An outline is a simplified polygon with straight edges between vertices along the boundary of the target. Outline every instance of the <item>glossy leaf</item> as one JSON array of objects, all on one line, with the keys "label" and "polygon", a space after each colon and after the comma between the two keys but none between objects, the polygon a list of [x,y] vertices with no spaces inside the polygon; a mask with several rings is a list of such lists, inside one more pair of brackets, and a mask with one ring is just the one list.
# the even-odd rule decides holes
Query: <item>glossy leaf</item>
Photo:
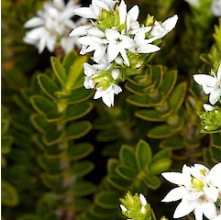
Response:
[{"label": "glossy leaf", "polygon": [[81,196],[86,196],[91,194],[95,192],[96,191],[96,187],[93,183],[84,181],[84,182],[81,181],[76,183],[73,186],[73,191],[74,195],[78,197]]},{"label": "glossy leaf", "polygon": [[117,207],[119,203],[119,199],[120,195],[115,191],[103,191],[99,193],[98,193],[95,198],[95,200],[94,200],[96,204],[104,208],[109,209],[113,209]]},{"label": "glossy leaf", "polygon": [[148,187],[152,189],[157,189],[160,185],[160,181],[158,177],[154,176],[153,176],[147,175],[149,176],[145,176],[144,181],[145,185]]},{"label": "glossy leaf", "polygon": [[150,164],[150,173],[154,175],[159,174],[160,174],[165,171],[167,171],[170,167],[172,163],[172,160],[171,159],[163,158],[165,159],[161,159],[156,161],[156,160]]},{"label": "glossy leaf", "polygon": [[126,166],[121,165],[117,167],[116,171],[119,175],[128,180],[132,180],[132,181],[136,179],[138,174],[137,171],[131,168]]},{"label": "glossy leaf", "polygon": [[75,60],[77,56],[77,55],[76,51],[72,50],[72,51],[65,55],[64,59],[63,60],[62,64],[67,74],[68,72],[69,74],[70,69],[73,64],[73,63]]},{"label": "glossy leaf", "polygon": [[140,118],[144,120],[151,121],[155,121],[157,122],[164,121],[167,119],[165,118],[160,117],[162,116],[162,113],[159,112],[155,110],[139,110],[135,112],[135,115]]},{"label": "glossy leaf", "polygon": [[54,72],[57,78],[63,86],[64,86],[67,80],[67,76],[66,72],[64,68],[57,58],[55,57],[51,57],[51,64]]},{"label": "glossy leaf", "polygon": [[68,141],[69,140],[77,139],[85,135],[91,130],[92,126],[90,122],[86,121],[81,121],[79,122],[75,122],[71,124],[71,125],[67,127],[65,137]]},{"label": "glossy leaf", "polygon": [[37,131],[42,133],[50,127],[54,125],[53,124],[47,121],[44,116],[43,116],[39,114],[33,114],[31,117],[31,121],[33,125]]},{"label": "glossy leaf", "polygon": [[162,138],[166,138],[172,136],[174,134],[170,126],[166,124],[164,125],[157,126],[152,129],[148,132],[147,136],[151,138],[157,138],[155,139]]},{"label": "glossy leaf", "polygon": [[54,103],[48,99],[43,96],[39,95],[36,95],[32,96],[30,100],[35,110],[39,113],[43,115],[45,115],[54,109],[56,109],[56,107]]},{"label": "glossy leaf", "polygon": [[91,161],[81,161],[79,162],[74,162],[74,163],[71,167],[72,174],[77,177],[81,177],[84,176],[89,173],[93,170],[95,166],[94,165]]},{"label": "glossy leaf", "polygon": [[71,106],[67,108],[66,113],[65,120],[68,121],[75,120],[80,118],[89,113],[93,107],[94,106],[90,103],[82,103],[80,104],[76,104]]},{"label": "glossy leaf", "polygon": [[64,135],[64,130],[59,130],[55,127],[53,127],[49,129],[44,133],[43,138],[43,140],[46,145],[52,145],[56,143],[57,143],[63,139]]},{"label": "glossy leaf", "polygon": [[173,136],[173,137],[163,140],[160,144],[160,147],[163,148],[171,149],[175,150],[177,149],[181,149],[185,147],[184,139],[181,137],[177,136]]},{"label": "glossy leaf", "polygon": [[151,162],[152,156],[151,148],[150,148],[149,144],[142,140],[141,139],[136,147],[136,153],[135,151],[137,163],[139,170],[142,170]]},{"label": "glossy leaf", "polygon": [[133,150],[131,147],[124,145],[123,145],[120,150],[119,155],[120,161],[123,166],[129,167],[134,170],[136,171],[137,169],[137,164],[134,151]]},{"label": "glossy leaf", "polygon": [[46,196],[42,197],[37,203],[36,207],[36,211],[39,216],[45,216],[46,213],[51,212],[49,211],[54,209],[53,208],[54,204],[52,203],[51,199],[50,199]]},{"label": "glossy leaf", "polygon": [[90,154],[92,151],[93,153],[94,147],[89,143],[82,143],[84,142],[77,144],[69,147],[69,149],[68,154],[70,158],[74,160],[78,160],[84,158]]},{"label": "glossy leaf", "polygon": [[177,71],[169,71],[165,73],[162,84],[160,88],[160,91],[166,96],[168,96],[172,91],[175,85],[177,78]]},{"label": "glossy leaf", "polygon": [[177,86],[176,87],[172,93],[169,99],[169,103],[171,109],[172,108],[175,113],[178,109],[179,109],[183,102],[186,95],[187,85],[185,82],[183,83],[181,83]]},{"label": "glossy leaf", "polygon": [[15,188],[9,183],[5,181],[1,181],[1,201],[3,205],[10,206],[14,206],[18,204],[19,203],[19,199],[18,194]]}]

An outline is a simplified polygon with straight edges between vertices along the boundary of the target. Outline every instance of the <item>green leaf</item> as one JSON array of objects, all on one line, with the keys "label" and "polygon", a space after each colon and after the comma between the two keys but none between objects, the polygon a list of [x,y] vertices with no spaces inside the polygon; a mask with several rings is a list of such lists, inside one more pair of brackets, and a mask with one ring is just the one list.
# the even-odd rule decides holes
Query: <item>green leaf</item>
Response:
[{"label": "green leaf", "polygon": [[81,181],[78,181],[80,182],[76,182],[73,186],[73,191],[74,195],[78,197],[85,196],[89,195],[95,192],[96,191],[96,187],[93,183],[84,181],[85,182]]},{"label": "green leaf", "polygon": [[64,130],[59,130],[55,127],[53,127],[49,129],[44,133],[43,138],[43,140],[46,145],[50,145],[49,146],[59,142],[62,141],[62,140],[64,136]]},{"label": "green leaf", "polygon": [[92,151],[93,153],[94,147],[89,143],[80,143],[69,147],[68,152],[69,157],[74,160],[78,160],[84,158],[90,154]]},{"label": "green leaf", "polygon": [[68,73],[69,73],[71,67],[73,63],[77,57],[78,56],[76,52],[77,51],[72,50],[72,51],[65,55],[64,59],[63,60],[62,64],[67,74]]},{"label": "green leaf", "polygon": [[129,167],[134,170],[136,171],[137,169],[137,164],[134,151],[131,147],[124,145],[123,145],[120,150],[119,155],[120,161],[124,166]]},{"label": "green leaf", "polygon": [[152,107],[159,106],[161,104],[163,97],[164,96],[160,95],[154,99],[151,98],[147,95],[133,95],[129,96],[126,100],[128,102],[133,105],[143,107]]},{"label": "green leaf", "polygon": [[74,210],[79,211],[83,211],[89,207],[91,203],[92,202],[88,199],[79,197],[80,198],[75,199],[74,202]]},{"label": "green leaf", "polygon": [[93,204],[93,206],[91,206],[89,212],[90,210],[90,214],[91,213],[99,219],[100,218],[109,219],[112,214],[113,214],[113,210],[111,209],[107,209],[100,206],[96,204]]},{"label": "green leaf", "polygon": [[65,190],[66,189],[66,185],[65,187],[64,182],[66,177],[64,173],[63,175],[63,173],[54,175],[47,173],[42,173],[40,177],[41,177],[41,179],[45,186],[54,191],[61,192]]},{"label": "green leaf", "polygon": [[13,142],[13,137],[9,135],[5,135],[1,137],[1,153],[4,154],[8,154],[10,152],[11,148],[10,148]]},{"label": "green leaf", "polygon": [[37,202],[36,209],[37,214],[41,216],[45,216],[46,214],[52,210],[53,210],[54,205],[53,204],[51,200],[52,199],[50,199],[46,196],[43,197]]},{"label": "green leaf", "polygon": [[79,77],[83,76],[82,72],[83,70],[83,64],[87,61],[88,57],[86,56],[78,56],[75,60],[73,64],[70,68],[70,70],[67,78],[65,87],[67,90],[71,90],[72,89],[76,86],[76,82]]},{"label": "green leaf", "polygon": [[165,118],[160,117],[163,116],[161,115],[163,114],[155,110],[139,110],[135,112],[135,116],[144,120],[158,122],[164,121],[167,119]]},{"label": "green leaf", "polygon": [[163,76],[163,71],[162,66],[150,66],[150,72],[152,79],[152,85],[156,91],[161,85]]},{"label": "green leaf", "polygon": [[116,171],[119,175],[128,180],[132,180],[132,181],[136,179],[138,174],[137,171],[131,168],[126,166],[121,165],[117,167]]},{"label": "green leaf", "polygon": [[79,122],[75,122],[71,124],[71,125],[66,128],[66,134],[65,138],[68,140],[78,139],[79,138],[84,136],[85,135],[91,130],[92,126],[90,122],[86,121],[81,121]]},{"label": "green leaf", "polygon": [[68,97],[64,97],[64,100],[69,104],[74,104],[82,102],[88,99],[92,96],[93,91],[92,90],[88,90],[83,87],[82,87],[75,89],[71,91],[71,93]]},{"label": "green leaf", "polygon": [[170,167],[172,163],[172,160],[165,158],[164,159],[160,159],[151,163],[149,169],[150,169],[150,173],[154,175],[159,174],[163,172],[168,170]]},{"label": "green leaf", "polygon": [[42,133],[50,127],[54,125],[54,123],[51,123],[46,120],[45,117],[39,114],[35,114],[31,115],[31,118],[30,118],[33,125],[37,131]]},{"label": "green leaf", "polygon": [[142,87],[139,85],[137,85],[131,82],[132,81],[127,81],[125,85],[125,88],[129,91],[137,95],[144,95],[146,93],[145,90],[147,88]]},{"label": "green leaf", "polygon": [[175,85],[177,78],[177,71],[170,71],[166,73],[163,79],[162,86],[161,84],[160,90],[162,93],[163,94],[166,96],[168,96],[172,91]]},{"label": "green leaf", "polygon": [[114,209],[119,206],[119,201],[120,195],[115,191],[101,191],[103,192],[99,192],[96,196],[94,200],[95,202],[95,204],[99,205],[101,207],[108,209]]},{"label": "green leaf", "polygon": [[150,147],[149,144],[142,140],[140,140],[136,147],[135,153],[136,157],[136,159],[139,170],[143,170],[151,161],[152,157],[152,152]]},{"label": "green leaf", "polygon": [[169,125],[165,124],[167,125],[163,125],[157,126],[150,130],[147,135],[148,137],[157,139],[162,138],[166,138],[172,136],[174,134],[172,129]]},{"label": "green leaf", "polygon": [[113,128],[109,128],[108,130],[103,130],[98,133],[97,137],[96,137],[99,142],[108,142],[116,140],[120,138],[120,134],[118,129],[115,128],[117,127],[111,127]]},{"label": "green leaf", "polygon": [[39,155],[37,158],[37,160],[40,166],[46,171],[53,174],[60,173],[62,171],[61,160],[61,155],[55,156],[51,156],[44,154],[43,155]]},{"label": "green leaf", "polygon": [[156,161],[166,158],[170,158],[171,156],[171,150],[167,149],[163,149],[163,150],[158,151],[153,157],[151,162],[154,163]]},{"label": "green leaf", "polygon": [[158,177],[150,175],[146,175],[143,180],[144,180],[145,185],[150,188],[153,189],[157,189],[160,185],[161,182],[160,181]]},{"label": "green leaf", "polygon": [[67,108],[65,120],[68,121],[74,120],[78,119],[82,117],[88,113],[90,112],[93,107],[94,106],[90,103],[80,103],[82,104],[77,104],[70,106]]},{"label": "green leaf", "polygon": [[169,105],[171,109],[172,107],[173,111],[174,112],[175,112],[179,109],[183,102],[186,95],[187,86],[186,82],[182,82],[184,83],[181,83],[177,86],[176,87],[173,91],[169,99]]},{"label": "green leaf", "polygon": [[184,148],[185,146],[184,139],[182,137],[178,136],[173,136],[173,137],[163,140],[160,144],[160,148],[164,148],[171,149],[175,150]]},{"label": "green leaf", "polygon": [[210,146],[209,151],[212,157],[214,162],[219,163],[221,160],[221,148],[211,147]]},{"label": "green leaf", "polygon": [[37,76],[38,82],[42,90],[48,97],[53,99],[56,98],[57,98],[55,94],[59,91],[59,89],[57,85],[47,76],[42,74],[41,74]]},{"label": "green leaf", "polygon": [[77,177],[81,177],[84,176],[89,173],[93,170],[95,166],[94,165],[91,161],[81,161],[79,162],[74,162],[74,163],[71,167],[72,174]]},{"label": "green leaf", "polygon": [[127,189],[131,182],[131,181],[125,179],[118,175],[119,176],[113,175],[109,175],[107,178],[108,183],[119,190],[123,191],[124,193],[125,191],[125,189]]},{"label": "green leaf", "polygon": [[66,72],[64,68],[56,57],[51,57],[51,64],[54,72],[57,78],[64,87],[65,85],[67,80],[67,76]]},{"label": "green leaf", "polygon": [[214,133],[210,135],[211,137],[211,141],[213,146],[215,146],[219,148],[221,147],[221,133]]},{"label": "green leaf", "polygon": [[19,199],[18,194],[15,188],[9,183],[5,181],[1,181],[1,201],[3,205],[10,206],[15,206],[19,203]]},{"label": "green leaf", "polygon": [[54,103],[48,99],[40,95],[35,95],[33,96],[32,96],[30,100],[35,110],[39,113],[43,115],[45,115],[54,109],[56,109],[56,107]]}]

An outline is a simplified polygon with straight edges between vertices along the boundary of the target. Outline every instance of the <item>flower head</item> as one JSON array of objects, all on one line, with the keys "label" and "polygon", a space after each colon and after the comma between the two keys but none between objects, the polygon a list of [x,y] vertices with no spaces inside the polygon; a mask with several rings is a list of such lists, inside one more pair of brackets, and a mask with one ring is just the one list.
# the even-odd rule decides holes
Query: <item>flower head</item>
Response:
[{"label": "flower head", "polygon": [[209,172],[209,169],[203,165],[199,164],[195,164],[193,167],[183,166],[182,173],[170,172],[162,173],[163,177],[169,181],[178,185],[175,189],[171,190],[162,201],[167,202],[176,201],[181,199],[180,203],[177,207],[174,213],[174,218],[179,218],[189,214],[193,211],[197,220],[202,220],[204,215],[209,219],[214,218],[219,215],[219,208],[218,201],[220,201],[221,189],[220,187],[221,183],[221,178],[217,178],[221,173],[221,163],[215,165]]},{"label": "flower head", "polygon": [[59,37],[60,39],[60,43],[61,47],[66,53],[73,49],[78,42],[73,38],[69,38],[68,35],[71,29],[75,29],[77,26],[82,25],[85,21],[85,19],[80,19],[76,22],[74,22],[70,19],[74,16],[74,10],[80,6],[73,3],[75,2],[70,0],[65,6],[64,0],[54,0],[49,2],[49,1],[44,4],[44,9],[37,12],[38,16],[30,19],[24,25],[25,28],[34,28],[27,32],[23,40],[27,43],[34,45],[38,48],[40,54],[42,53],[45,47],[51,52],[55,51],[55,47]]},{"label": "flower head", "polygon": [[202,86],[205,93],[206,94],[210,94],[209,98],[209,102],[213,105],[220,99],[221,93],[221,65],[220,63],[218,70],[216,75],[212,70],[212,75],[202,74],[197,74],[193,75],[194,80],[200,85]]}]

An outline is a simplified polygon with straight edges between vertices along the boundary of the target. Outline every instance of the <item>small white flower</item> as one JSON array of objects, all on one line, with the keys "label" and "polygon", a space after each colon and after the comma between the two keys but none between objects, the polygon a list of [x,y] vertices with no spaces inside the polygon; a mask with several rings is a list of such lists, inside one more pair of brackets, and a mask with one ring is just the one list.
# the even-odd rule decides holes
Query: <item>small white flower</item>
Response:
[{"label": "small white flower", "polygon": [[114,69],[111,71],[111,75],[114,80],[117,80],[119,78],[120,74],[120,70],[118,69]]},{"label": "small white flower", "polygon": [[141,53],[152,53],[157,51],[161,49],[157,46],[152,44],[149,44],[155,39],[145,39],[145,27],[143,27],[139,29],[141,30],[136,34],[134,38],[134,42],[136,43],[135,50],[136,48],[136,52]]},{"label": "small white flower", "polygon": [[114,97],[115,93],[116,95],[120,93],[123,90],[118,85],[111,83],[109,87],[105,90],[104,91],[102,87],[97,88],[96,93],[95,91],[94,99],[102,98],[103,102],[109,107],[114,106]]},{"label": "small white flower", "polygon": [[116,3],[112,0],[92,0],[92,4],[88,7],[84,7],[78,8],[74,10],[74,13],[79,16],[88,18],[97,19],[100,14],[102,9],[108,10],[112,10],[114,8],[115,4]]},{"label": "small white flower", "polygon": [[212,14],[218,17],[221,17],[221,0],[213,0],[211,6],[210,11],[211,9]]},{"label": "small white flower", "polygon": [[125,64],[129,66],[129,61],[126,53],[126,49],[130,49],[131,50],[133,49],[135,45],[133,40],[129,37],[123,34],[122,34],[115,30],[111,29],[106,29],[105,32],[106,37],[108,41],[107,52],[107,57],[109,62],[111,62],[115,60],[116,57],[117,59],[118,54],[121,54],[122,57],[125,63]]},{"label": "small white flower", "polygon": [[53,0],[44,4],[44,9],[37,12],[38,17],[34,17],[27,21],[24,25],[25,28],[33,28],[32,30],[28,31],[23,39],[25,42],[34,45],[38,48],[40,54],[42,53],[45,47],[51,52],[53,52],[55,48],[57,42],[57,38],[60,37],[61,39],[61,46],[66,53],[73,49],[77,43],[76,39],[67,39],[70,30],[75,28],[85,22],[85,19],[79,19],[75,24],[71,19],[74,15],[74,9],[79,7],[79,5],[74,5],[74,2],[71,0],[65,5],[64,0]]},{"label": "small white flower", "polygon": [[184,164],[182,172],[183,173],[171,172],[162,173],[163,177],[169,181],[178,185],[178,187],[170,191],[162,201],[167,202],[176,201],[181,199],[181,201],[177,207],[174,213],[174,218],[179,218],[189,214],[194,211],[195,216],[196,220],[202,220],[204,214],[208,219],[212,219],[216,217],[221,214],[217,210],[216,203],[219,196],[221,192],[221,178],[217,178],[221,173],[221,163],[215,165],[209,172],[209,169],[203,165],[199,164],[196,164],[192,167],[188,167]]},{"label": "small white flower", "polygon": [[162,38],[172,30],[175,26],[177,22],[178,18],[178,16],[176,15],[173,16],[167,19],[161,24],[159,22],[155,22],[154,26],[150,33],[151,37],[155,38],[156,39]]},{"label": "small white flower", "polygon": [[146,198],[142,195],[144,194],[139,194],[139,196],[142,206],[144,206],[144,208],[147,204]]},{"label": "small white flower", "polygon": [[205,74],[197,74],[193,75],[194,80],[200,85],[203,86],[203,91],[204,89],[205,94],[210,94],[209,98],[209,102],[213,105],[218,101],[221,95],[221,65],[219,65],[218,72],[217,71],[217,76],[213,76]]}]

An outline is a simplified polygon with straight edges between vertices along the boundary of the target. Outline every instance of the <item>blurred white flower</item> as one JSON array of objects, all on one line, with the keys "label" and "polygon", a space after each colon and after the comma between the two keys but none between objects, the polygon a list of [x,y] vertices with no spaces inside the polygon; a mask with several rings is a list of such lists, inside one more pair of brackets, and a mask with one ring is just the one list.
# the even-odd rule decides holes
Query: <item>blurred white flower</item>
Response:
[{"label": "blurred white flower", "polygon": [[163,177],[167,180],[178,185],[175,189],[171,190],[162,201],[167,202],[176,201],[181,199],[181,201],[177,207],[174,213],[174,218],[179,218],[189,214],[194,211],[195,216],[196,220],[202,220],[204,215],[209,219],[213,219],[219,216],[220,212],[219,207],[217,207],[216,202],[220,199],[221,191],[221,178],[219,178],[221,173],[221,163],[219,163],[210,170],[202,164],[196,164],[192,167],[183,166],[182,173],[174,172],[168,172],[162,173]]},{"label": "blurred white flower", "polygon": [[55,47],[59,37],[61,41],[61,47],[66,53],[73,49],[78,42],[73,38],[69,40],[68,35],[71,29],[74,29],[85,22],[85,19],[80,18],[77,22],[73,22],[71,19],[74,15],[74,10],[80,6],[74,4],[74,1],[70,0],[66,5],[63,0],[54,0],[50,1],[44,3],[44,9],[37,12],[38,16],[30,19],[24,25],[25,28],[33,28],[32,30],[28,31],[23,39],[25,42],[34,45],[38,48],[40,54],[42,53],[45,47],[51,52],[55,51]]},{"label": "blurred white flower", "polygon": [[191,5],[195,6],[199,6],[200,3],[199,0],[184,0],[187,2]]},{"label": "blurred white flower", "polygon": [[213,111],[214,107],[208,104],[204,104],[203,106],[206,112],[207,111]]},{"label": "blurred white flower", "polygon": [[197,74],[193,75],[194,80],[200,85],[203,86],[203,91],[204,89],[205,94],[210,94],[209,98],[209,102],[213,105],[220,99],[221,93],[221,65],[220,63],[216,76],[212,71],[213,76],[205,74]]},{"label": "blurred white flower", "polygon": [[221,0],[213,0],[211,6],[210,11],[211,9],[212,14],[218,17],[221,17]]},{"label": "blurred white flower", "polygon": [[176,15],[173,16],[167,19],[162,23],[156,22],[155,21],[154,26],[150,33],[151,37],[155,38],[156,39],[162,38],[172,30],[175,26],[177,22],[178,18],[178,16]]}]

